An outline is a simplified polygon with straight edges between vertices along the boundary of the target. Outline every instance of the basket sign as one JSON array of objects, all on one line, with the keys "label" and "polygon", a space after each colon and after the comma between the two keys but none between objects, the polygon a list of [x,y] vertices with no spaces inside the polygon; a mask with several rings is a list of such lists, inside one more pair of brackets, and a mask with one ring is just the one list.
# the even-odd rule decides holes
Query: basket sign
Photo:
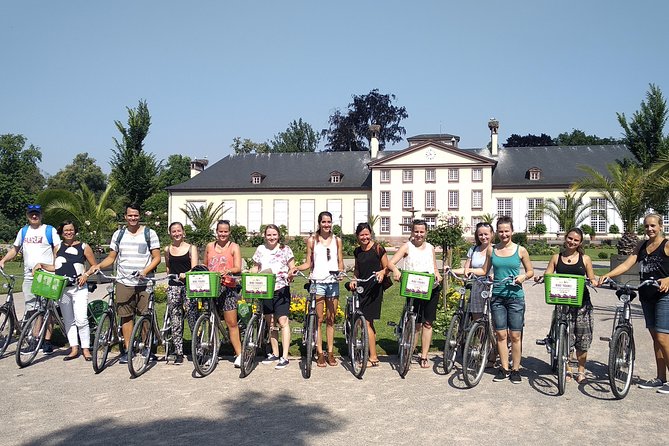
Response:
[{"label": "basket sign", "polygon": [[196,293],[211,293],[211,286],[209,278],[207,275],[189,275],[188,279],[188,283],[190,291]]},{"label": "basket sign", "polygon": [[188,298],[215,298],[219,296],[221,287],[220,280],[220,273],[217,272],[201,271],[186,272],[186,294]]},{"label": "basket sign", "polygon": [[545,277],[545,291],[546,303],[554,305],[558,305],[581,306],[585,283],[584,276],[561,274],[547,274]]},{"label": "basket sign", "polygon": [[244,298],[249,299],[272,299],[274,295],[275,276],[274,274],[252,273],[242,273],[242,293]]},{"label": "basket sign", "polygon": [[402,274],[400,288],[400,295],[409,298],[414,298],[430,300],[434,281],[434,276],[430,274],[407,271],[402,271]]},{"label": "basket sign", "polygon": [[38,295],[48,299],[57,300],[62,296],[68,279],[62,276],[40,270],[35,272],[31,288],[31,292],[36,295]]}]

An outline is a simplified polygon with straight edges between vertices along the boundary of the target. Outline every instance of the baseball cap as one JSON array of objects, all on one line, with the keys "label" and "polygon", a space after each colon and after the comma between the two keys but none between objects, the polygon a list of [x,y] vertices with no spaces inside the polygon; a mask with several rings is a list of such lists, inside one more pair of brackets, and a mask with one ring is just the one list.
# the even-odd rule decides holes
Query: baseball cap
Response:
[{"label": "baseball cap", "polygon": [[41,215],[41,205],[37,204],[29,204],[26,209],[26,212],[29,213],[40,213]]}]

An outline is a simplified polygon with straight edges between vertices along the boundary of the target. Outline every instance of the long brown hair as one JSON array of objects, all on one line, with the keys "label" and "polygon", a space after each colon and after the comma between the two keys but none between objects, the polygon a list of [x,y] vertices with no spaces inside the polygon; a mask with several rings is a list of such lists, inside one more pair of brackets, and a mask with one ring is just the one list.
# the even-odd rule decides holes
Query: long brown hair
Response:
[{"label": "long brown hair", "polygon": [[580,237],[581,241],[579,245],[576,249],[576,250],[579,254],[584,255],[585,253],[584,248],[583,250],[584,235],[583,231],[580,228],[574,227],[570,229],[565,233],[565,241],[563,244],[563,248],[561,251],[561,255],[563,255],[565,251],[566,247],[566,239],[568,235],[569,234],[573,232],[577,233]]}]

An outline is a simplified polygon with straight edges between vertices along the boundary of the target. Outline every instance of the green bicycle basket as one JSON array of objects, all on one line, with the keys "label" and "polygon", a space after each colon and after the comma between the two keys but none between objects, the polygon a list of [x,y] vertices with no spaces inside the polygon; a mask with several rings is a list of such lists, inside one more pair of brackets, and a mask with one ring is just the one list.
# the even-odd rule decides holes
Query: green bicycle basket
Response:
[{"label": "green bicycle basket", "polygon": [[577,307],[581,307],[585,285],[585,276],[562,274],[547,274],[544,276],[545,290],[545,300],[547,304],[554,305],[564,305]]}]

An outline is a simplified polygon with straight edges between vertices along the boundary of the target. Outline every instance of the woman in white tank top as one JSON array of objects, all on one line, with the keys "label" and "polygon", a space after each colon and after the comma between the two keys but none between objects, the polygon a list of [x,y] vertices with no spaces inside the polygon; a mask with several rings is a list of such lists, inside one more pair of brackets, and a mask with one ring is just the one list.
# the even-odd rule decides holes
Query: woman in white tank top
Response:
[{"label": "woman in white tank top", "polygon": [[[316,286],[317,290],[316,295],[318,322],[318,327],[316,347],[318,355],[317,363],[318,367],[326,367],[326,360],[322,348],[322,332],[321,328],[324,318],[326,322],[327,358],[327,364],[334,366],[338,365],[333,353],[334,337],[334,325],[336,313],[338,308],[339,288],[339,282],[330,275],[330,271],[344,271],[343,255],[341,239],[335,236],[332,231],[332,215],[325,210],[318,215],[318,228],[315,234],[308,239],[306,258],[304,263],[296,267],[297,270],[305,270],[311,268],[310,279],[317,282]],[[326,317],[323,313],[327,308]]]},{"label": "woman in white tank top", "polygon": [[429,273],[435,275],[435,286],[429,301],[415,299],[414,308],[418,316],[416,327],[416,334],[420,333],[421,341],[421,355],[420,364],[421,368],[429,368],[428,354],[432,336],[432,325],[435,319],[441,289],[439,285],[442,279],[437,266],[434,247],[426,241],[427,225],[424,220],[414,220],[412,227],[412,237],[410,241],[403,244],[390,261],[390,265],[394,272],[394,279],[399,281],[401,275],[398,269],[394,267],[400,260],[404,258],[404,269],[409,271]]}]

